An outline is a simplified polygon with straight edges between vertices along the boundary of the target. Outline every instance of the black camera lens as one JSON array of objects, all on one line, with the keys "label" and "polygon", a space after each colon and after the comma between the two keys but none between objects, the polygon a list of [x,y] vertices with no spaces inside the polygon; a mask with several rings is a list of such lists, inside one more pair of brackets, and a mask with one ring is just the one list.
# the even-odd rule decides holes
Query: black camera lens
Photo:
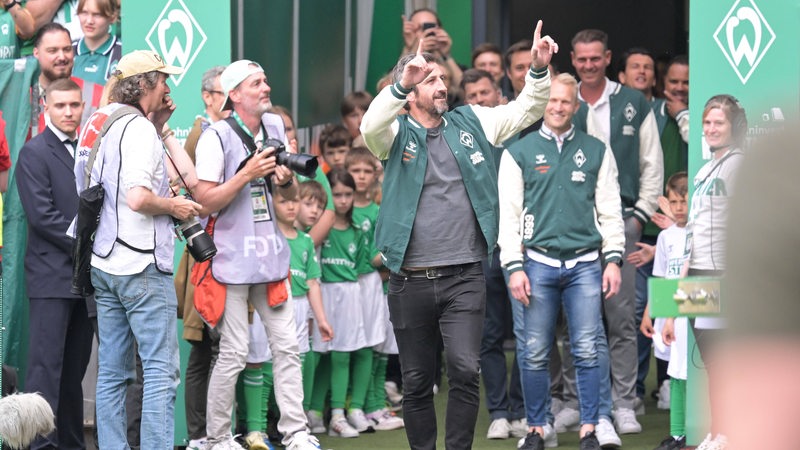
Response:
[{"label": "black camera lens", "polygon": [[180,232],[184,238],[188,249],[193,258],[198,262],[206,261],[216,255],[217,249],[211,237],[206,232],[195,216],[185,221],[174,220],[176,227]]},{"label": "black camera lens", "polygon": [[306,154],[296,154],[287,152],[284,144],[280,141],[276,139],[267,139],[264,143],[264,148],[271,147],[275,147],[276,164],[285,166],[299,174],[310,178],[314,178],[319,162],[315,156]]}]

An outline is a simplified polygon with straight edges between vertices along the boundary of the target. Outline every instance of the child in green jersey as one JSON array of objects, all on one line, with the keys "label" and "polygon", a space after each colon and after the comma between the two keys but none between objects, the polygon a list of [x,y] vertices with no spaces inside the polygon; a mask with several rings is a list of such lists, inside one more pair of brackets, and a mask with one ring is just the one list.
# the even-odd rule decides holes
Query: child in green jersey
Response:
[{"label": "child in green jersey", "polygon": [[353,223],[364,232],[367,243],[367,258],[362,258],[357,264],[360,301],[365,322],[365,334],[367,345],[373,348],[373,363],[371,380],[364,405],[357,404],[355,398],[350,407],[364,408],[370,425],[376,430],[392,430],[404,427],[403,420],[393,415],[385,406],[384,388],[388,358],[388,353],[397,353],[393,330],[389,321],[388,303],[384,293],[381,276],[373,262],[380,266],[380,253],[375,246],[374,237],[379,208],[371,197],[372,188],[377,180],[377,168],[379,161],[366,147],[354,147],[346,157],[345,166],[355,182],[355,187],[353,214]]},{"label": "child in green jersey", "polygon": [[[330,436],[357,437],[360,431],[368,431],[370,427],[362,409],[372,369],[372,349],[366,345],[364,317],[359,300],[357,262],[364,257],[366,246],[363,232],[352,224],[353,197],[355,190],[355,183],[351,175],[342,169],[333,169],[328,175],[334,200],[335,214],[334,225],[322,246],[321,255],[322,277],[322,290],[326,315],[337,333],[329,343],[318,342],[316,335],[313,344],[315,351],[330,352],[331,372],[328,384],[318,369],[312,399],[312,410],[319,411],[330,386],[332,413],[329,430]],[[352,385],[351,407],[345,419],[344,410],[349,385]]]}]

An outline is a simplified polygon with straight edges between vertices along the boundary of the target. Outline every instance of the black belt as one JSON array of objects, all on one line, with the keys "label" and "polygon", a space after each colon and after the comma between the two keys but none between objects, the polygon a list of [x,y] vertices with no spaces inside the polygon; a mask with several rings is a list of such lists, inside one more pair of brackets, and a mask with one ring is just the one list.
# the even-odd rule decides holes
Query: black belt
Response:
[{"label": "black belt", "polygon": [[408,269],[402,268],[398,271],[398,275],[409,278],[420,278],[435,279],[457,275],[474,266],[480,264],[479,262],[474,262],[457,265],[443,266],[420,269]]}]

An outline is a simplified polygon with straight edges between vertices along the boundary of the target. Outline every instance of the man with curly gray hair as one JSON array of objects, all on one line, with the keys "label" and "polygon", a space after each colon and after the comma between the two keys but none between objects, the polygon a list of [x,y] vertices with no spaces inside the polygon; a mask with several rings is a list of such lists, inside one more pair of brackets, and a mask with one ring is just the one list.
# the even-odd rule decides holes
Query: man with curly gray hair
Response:
[{"label": "man with curly gray hair", "polygon": [[[83,179],[82,167],[94,140],[101,139],[88,187],[100,183],[106,192],[93,247],[91,276],[96,295],[99,335],[99,369],[97,385],[97,409],[99,448],[127,448],[125,398],[126,385],[134,378],[134,338],[143,364],[144,382],[141,428],[141,449],[172,449],[174,437],[174,406],[179,376],[179,362],[176,324],[177,300],[172,279],[174,242],[171,227],[174,218],[183,221],[196,215],[202,206],[184,197],[170,195],[170,177],[174,175],[172,164],[166,160],[163,141],[170,133],[160,133],[175,107],[168,94],[167,75],[180,73],[181,69],[166,65],[159,55],[150,51],[134,51],[124,56],[118,64],[111,96],[116,102],[102,108],[91,116],[81,136],[76,173],[79,189]],[[113,120],[104,135],[100,132],[106,120]]]}]

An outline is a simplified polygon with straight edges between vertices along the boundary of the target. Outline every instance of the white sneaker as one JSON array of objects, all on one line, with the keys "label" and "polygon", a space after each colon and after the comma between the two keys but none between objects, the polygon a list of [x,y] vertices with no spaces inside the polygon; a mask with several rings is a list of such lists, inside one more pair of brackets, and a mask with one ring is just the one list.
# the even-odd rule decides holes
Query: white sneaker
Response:
[{"label": "white sneaker", "polygon": [[245,450],[238,442],[236,442],[233,436],[227,436],[217,440],[209,440],[207,449],[211,450]]},{"label": "white sneaker", "polygon": [[728,441],[727,442],[727,437],[721,434],[718,434],[715,439],[714,442],[716,446],[713,450],[723,450],[727,447]]},{"label": "white sneaker", "polygon": [[302,431],[301,431],[294,434],[291,441],[285,450],[319,450],[321,447],[318,439],[314,436],[308,434]]},{"label": "white sneaker", "polygon": [[696,450],[724,450],[727,446],[727,439],[723,434],[718,434],[714,439],[710,433],[709,433],[702,443],[696,447]]},{"label": "white sneaker", "polygon": [[376,431],[372,428],[370,421],[366,417],[364,412],[360,409],[349,409],[347,416],[347,421],[354,429],[360,433],[365,432],[372,432]]},{"label": "white sneaker", "polygon": [[308,420],[308,426],[312,434],[323,433],[326,431],[322,415],[318,412],[313,410],[306,411],[307,422]]},{"label": "white sneaker", "polygon": [[579,430],[580,416],[579,410],[564,406],[555,417],[554,426],[556,432],[561,433],[569,431],[575,431]]},{"label": "white sneaker", "polygon": [[601,447],[604,448],[616,448],[620,447],[622,443],[620,438],[617,434],[611,422],[604,417],[600,417],[598,423],[595,428],[595,434]]},{"label": "white sneaker", "polygon": [[634,434],[641,433],[642,429],[641,425],[637,420],[634,410],[627,408],[616,408],[612,413],[617,432],[620,434]]},{"label": "white sneaker", "polygon": [[543,426],[543,430],[544,448],[553,448],[558,447],[558,436],[553,426],[548,423]]},{"label": "white sneaker", "polygon": [[511,431],[511,436],[518,438],[523,438],[527,436],[529,428],[527,424],[527,420],[524,418],[518,419],[510,421]]},{"label": "white sneaker", "polygon": [[268,437],[264,434],[258,431],[251,431],[245,438],[245,444],[249,450],[274,450],[274,449],[270,442]]},{"label": "white sneaker", "polygon": [[500,418],[492,421],[489,427],[487,434],[487,439],[509,439],[512,428],[509,422],[506,418]]},{"label": "white sneaker", "polygon": [[354,438],[359,436],[359,432],[349,424],[344,415],[337,414],[332,416],[329,426],[329,430],[328,432],[330,436],[348,438]]},{"label": "white sneaker", "polygon": [[398,417],[385,408],[366,415],[366,417],[371,422],[373,430],[380,431],[386,431],[404,428],[404,422],[402,418]]},{"label": "white sneaker", "polygon": [[670,410],[670,380],[664,380],[661,385],[659,389],[658,394],[657,408],[664,410]]},{"label": "white sneaker", "polygon": [[206,450],[210,448],[208,440],[204,437],[199,439],[189,440],[186,449],[189,450]]},{"label": "white sneaker", "polygon": [[386,396],[390,403],[395,404],[401,404],[403,397],[396,383],[392,381],[385,381],[384,385]]},{"label": "white sneaker", "polygon": [[714,440],[713,436],[709,433],[703,441],[697,446],[695,450],[712,450],[712,445],[714,444]]}]

